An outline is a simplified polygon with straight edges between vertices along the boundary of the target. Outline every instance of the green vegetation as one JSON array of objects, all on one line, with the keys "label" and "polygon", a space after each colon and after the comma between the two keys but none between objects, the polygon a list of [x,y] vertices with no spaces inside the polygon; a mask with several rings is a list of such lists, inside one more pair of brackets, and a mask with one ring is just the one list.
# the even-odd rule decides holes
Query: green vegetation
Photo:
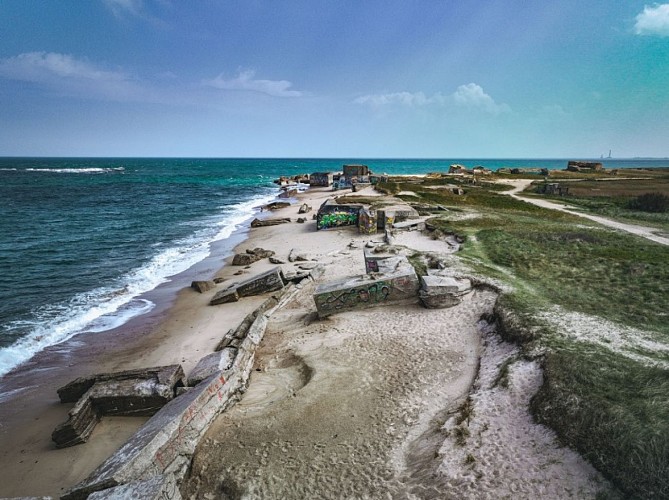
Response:
[{"label": "green vegetation", "polygon": [[[431,179],[423,185],[390,182],[381,187],[391,193],[411,190],[420,196],[419,201],[459,209],[429,220],[432,228],[443,233],[460,235],[466,240],[457,256],[476,273],[493,278],[514,290],[501,295],[494,310],[500,332],[505,338],[520,344],[523,356],[540,358],[544,367],[544,385],[532,401],[531,409],[537,420],[552,427],[565,444],[577,450],[631,498],[669,498],[669,375],[667,350],[638,347],[633,332],[641,330],[661,346],[669,345],[669,248],[637,237],[610,230],[571,215],[544,209],[513,199],[486,185],[463,185],[464,196],[434,186],[453,184],[449,179]],[[561,329],[559,318],[551,318],[545,311],[562,311],[566,314],[578,313],[607,320],[626,333],[621,336],[608,331],[587,332],[581,341]],[[629,198],[577,197],[581,203],[613,203],[619,212],[635,213],[624,207]],[[453,431],[457,444],[464,444],[468,434],[464,417]],[[502,366],[496,384],[505,387],[507,366]],[[623,338],[623,346],[613,345],[615,339]],[[666,214],[644,214],[648,216],[662,216]]]}]

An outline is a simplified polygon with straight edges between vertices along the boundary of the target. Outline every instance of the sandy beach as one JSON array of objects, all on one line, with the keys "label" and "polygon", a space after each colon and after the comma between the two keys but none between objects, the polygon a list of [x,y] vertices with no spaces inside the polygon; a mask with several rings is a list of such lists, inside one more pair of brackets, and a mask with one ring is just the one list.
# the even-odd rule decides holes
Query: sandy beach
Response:
[{"label": "sandy beach", "polygon": [[[559,447],[552,431],[533,423],[526,406],[541,382],[541,370],[533,363],[512,361],[506,389],[493,384],[500,365],[517,354],[512,345],[504,344],[481,318],[491,312],[497,295],[489,289],[476,289],[454,308],[426,310],[417,302],[339,314],[319,321],[312,297],[315,281],[305,281],[291,302],[273,314],[258,353],[249,387],[241,402],[218,417],[195,453],[192,471],[181,489],[186,498],[490,498],[508,495],[520,497],[591,498],[608,485],[593,468],[572,451]],[[201,357],[211,352],[224,334],[265,299],[261,296],[244,298],[238,302],[209,307],[208,303],[216,290],[201,294],[185,287],[168,309],[104,336],[82,336],[49,350],[6,378],[14,392],[7,394],[0,408],[0,465],[3,469],[0,496],[56,496],[83,479],[123,443],[147,418],[104,417],[86,444],[57,450],[49,438],[55,426],[66,419],[70,405],[60,404],[55,390],[79,375],[179,363],[187,374]],[[259,247],[276,252],[286,272],[294,270],[299,263],[288,263],[288,253],[295,248],[325,269],[318,282],[364,273],[363,246],[370,241],[382,241],[382,235],[363,235],[349,227],[317,232],[310,212],[304,224],[295,223],[298,207],[304,202],[315,209],[333,193],[325,189],[310,189],[291,206],[261,216],[293,218],[289,224],[252,229],[236,251]],[[398,236],[397,244],[450,259],[454,250],[451,244],[413,232]],[[274,267],[265,259],[245,268],[229,266],[231,258],[218,272],[192,279],[222,278],[224,285]],[[462,443],[456,438],[463,419],[468,425],[468,438]]]}]

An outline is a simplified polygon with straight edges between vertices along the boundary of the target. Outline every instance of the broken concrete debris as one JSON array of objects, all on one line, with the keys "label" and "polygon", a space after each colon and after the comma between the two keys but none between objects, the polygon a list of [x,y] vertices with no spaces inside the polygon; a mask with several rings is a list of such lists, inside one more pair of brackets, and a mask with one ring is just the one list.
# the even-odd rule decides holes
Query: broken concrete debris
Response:
[{"label": "broken concrete debris", "polygon": [[207,280],[205,281],[192,281],[191,288],[192,288],[200,293],[203,293],[216,287],[216,282],[213,280]]},{"label": "broken concrete debris", "polygon": [[263,220],[255,218],[251,223],[251,227],[255,228],[260,227],[272,226],[291,222],[291,218],[283,218],[265,219]]},{"label": "broken concrete debris", "polygon": [[278,202],[272,202],[261,207],[261,211],[265,210],[269,210],[271,211],[286,208],[288,207],[292,204],[288,202],[282,202],[276,201]]},{"label": "broken concrete debris", "polygon": [[151,416],[175,396],[175,388],[182,384],[184,373],[180,365],[165,366],[111,373],[100,374],[76,379],[57,391],[62,402],[77,402],[70,412],[67,421],[57,426],[52,435],[52,439],[59,448],[71,446],[86,442],[100,418],[105,415],[140,416]]},{"label": "broken concrete debris", "polygon": [[235,255],[232,262],[232,266],[247,266],[257,261],[273,256],[276,252],[259,248],[253,249],[247,249],[245,253]]},{"label": "broken concrete debris", "polygon": [[225,290],[218,291],[210,301],[210,305],[216,305],[225,303],[238,301],[240,297],[253,296],[282,289],[284,285],[281,269],[277,266],[261,274],[252,277]]},{"label": "broken concrete debris", "polygon": [[126,500],[131,499],[154,500],[180,500],[183,498],[177,486],[175,478],[173,474],[160,474],[143,481],[136,481],[93,493],[88,498],[88,500]]},{"label": "broken concrete debris", "polygon": [[312,207],[308,205],[305,203],[306,204],[302,204],[298,211],[298,214],[304,214],[310,212],[312,209]]},{"label": "broken concrete debris", "polygon": [[[236,402],[244,391],[253,365],[255,351],[263,336],[267,325],[267,317],[292,296],[284,289],[266,301],[242,322],[238,328],[227,335],[235,334],[237,349],[229,349],[218,358],[213,357],[201,365],[228,367],[225,371],[217,371],[167,404],[148,421],[113,455],[88,476],[85,480],[77,484],[61,497],[65,500],[76,500],[88,498],[94,492],[106,490],[107,494],[116,496],[98,496],[99,499],[134,498],[181,498],[173,495],[171,484],[178,485],[187,472],[196,446],[217,415]],[[234,352],[234,359],[230,365],[229,358]],[[153,497],[154,492],[164,496]],[[194,373],[191,377],[199,378]]]},{"label": "broken concrete debris", "polygon": [[460,303],[463,296],[472,291],[472,285],[470,280],[465,278],[460,279],[454,277],[429,275],[421,277],[421,288],[419,295],[421,301],[424,306],[431,309],[452,307]]}]

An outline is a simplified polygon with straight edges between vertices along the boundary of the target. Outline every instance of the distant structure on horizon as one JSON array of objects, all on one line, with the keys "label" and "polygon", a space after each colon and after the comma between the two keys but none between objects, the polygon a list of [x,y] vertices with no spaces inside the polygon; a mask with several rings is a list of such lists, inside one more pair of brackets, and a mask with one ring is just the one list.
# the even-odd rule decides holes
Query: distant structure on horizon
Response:
[{"label": "distant structure on horizon", "polygon": [[[612,150],[610,149],[607,157],[605,158],[608,159],[612,159],[612,154],[611,156]],[[600,159],[604,159],[603,153],[600,157]]]}]

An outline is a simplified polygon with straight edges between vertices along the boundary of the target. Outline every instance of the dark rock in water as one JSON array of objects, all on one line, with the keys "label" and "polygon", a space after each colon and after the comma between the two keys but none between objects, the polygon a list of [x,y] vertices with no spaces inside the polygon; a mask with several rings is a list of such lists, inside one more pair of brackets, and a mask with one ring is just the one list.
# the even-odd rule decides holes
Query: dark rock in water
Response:
[{"label": "dark rock in water", "polygon": [[255,228],[260,227],[272,226],[291,222],[290,218],[266,219],[262,220],[255,218],[251,223],[251,227]]},{"label": "dark rock in water", "polygon": [[193,281],[191,284],[191,288],[192,288],[200,293],[203,293],[216,287],[216,285],[215,281]]},{"label": "dark rock in water", "polygon": [[71,446],[86,442],[102,415],[143,416],[152,415],[174,397],[176,386],[181,385],[184,374],[180,364],[158,367],[101,374],[79,378],[60,388],[58,392],[61,402],[77,402],[69,414],[68,420],[56,427],[52,434],[52,439],[59,448]]}]

